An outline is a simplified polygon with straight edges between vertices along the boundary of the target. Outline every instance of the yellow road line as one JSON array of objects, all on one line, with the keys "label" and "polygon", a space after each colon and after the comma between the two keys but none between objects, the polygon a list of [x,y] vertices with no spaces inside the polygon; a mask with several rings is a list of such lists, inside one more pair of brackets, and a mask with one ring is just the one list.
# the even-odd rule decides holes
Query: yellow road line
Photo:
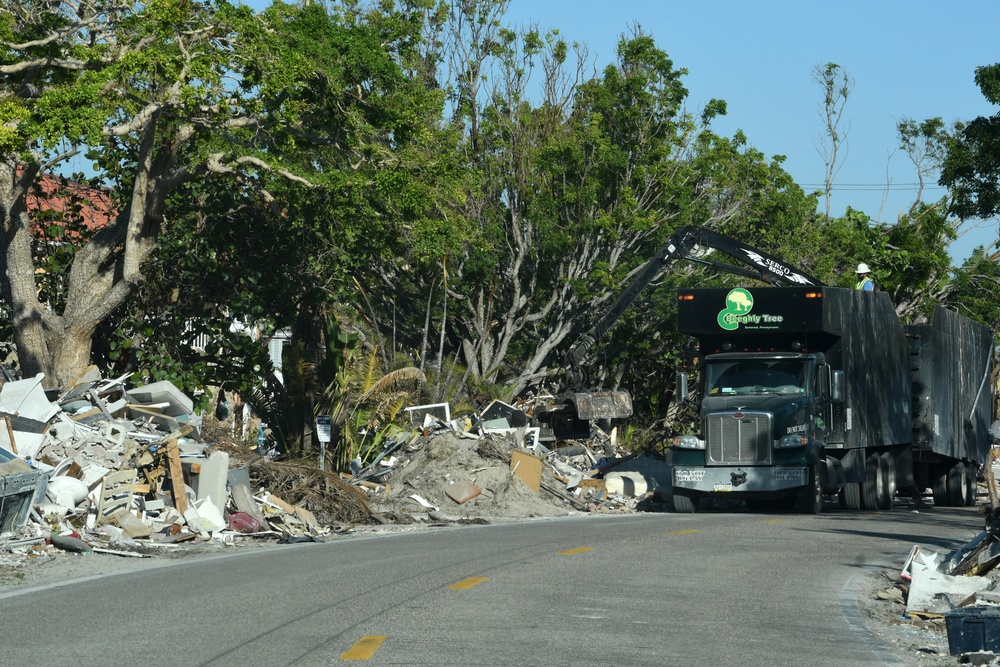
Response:
[{"label": "yellow road line", "polygon": [[786,519],[775,518],[777,519],[772,519],[762,520],[762,522],[771,523],[784,522],[785,520]]},{"label": "yellow road line", "polygon": [[685,530],[681,530],[668,532],[667,535],[683,535],[697,533],[701,531],[697,529],[687,529]]},{"label": "yellow road line", "polygon": [[356,660],[368,660],[372,658],[377,650],[387,638],[387,636],[368,635],[361,638],[349,649],[340,656],[339,660],[343,661]]},{"label": "yellow road line", "polygon": [[488,578],[482,577],[471,577],[458,582],[450,586],[449,589],[458,590],[467,589],[489,580]]},{"label": "yellow road line", "polygon": [[557,555],[573,555],[593,550],[593,547],[580,547],[574,549],[558,552],[557,551]]}]

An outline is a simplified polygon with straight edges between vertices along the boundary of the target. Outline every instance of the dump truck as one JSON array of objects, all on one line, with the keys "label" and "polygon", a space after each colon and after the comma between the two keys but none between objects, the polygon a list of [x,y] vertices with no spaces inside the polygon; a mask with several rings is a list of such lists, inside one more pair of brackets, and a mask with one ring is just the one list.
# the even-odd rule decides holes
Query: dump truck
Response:
[{"label": "dump truck", "polygon": [[898,491],[917,495],[932,487],[935,503],[954,506],[974,503],[976,474],[989,449],[992,402],[991,376],[993,343],[991,329],[938,306],[927,323],[902,326],[887,293],[814,286],[678,290],[678,329],[697,340],[701,381],[690,402],[686,372],[677,375],[677,398],[697,407],[699,432],[676,436],[670,443],[673,506],[677,512],[694,512],[713,498],[741,499],[758,506],[789,506],[810,514],[822,511],[825,496],[837,495],[842,505],[852,509],[888,510]]}]

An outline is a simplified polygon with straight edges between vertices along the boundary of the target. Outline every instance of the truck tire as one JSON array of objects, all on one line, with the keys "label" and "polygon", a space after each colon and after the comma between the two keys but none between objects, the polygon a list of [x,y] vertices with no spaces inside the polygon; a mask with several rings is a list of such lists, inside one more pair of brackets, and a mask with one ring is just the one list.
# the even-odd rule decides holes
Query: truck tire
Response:
[{"label": "truck tire", "polygon": [[846,508],[852,510],[862,510],[862,502],[861,485],[858,483],[845,483],[842,491],[843,503]]},{"label": "truck tire", "polygon": [[864,480],[861,484],[862,499],[864,509],[872,511],[879,511],[885,508],[882,505],[886,496],[886,488],[885,472],[880,454],[872,451],[865,460]]},{"label": "truck tire", "polygon": [[978,465],[970,462],[966,464],[967,468],[967,481],[966,504],[968,506],[973,506],[977,503],[978,485]]},{"label": "truck tire", "polygon": [[890,452],[883,452],[880,456],[881,473],[884,479],[883,488],[883,494],[879,500],[879,510],[891,510],[893,506],[896,493],[896,479],[895,460]]},{"label": "truck tire", "polygon": [[815,465],[810,470],[810,484],[797,491],[796,498],[795,509],[800,513],[816,515],[822,513],[823,501],[823,497],[822,480],[819,466]]},{"label": "truck tire", "polygon": [[948,506],[961,507],[966,505],[968,484],[967,481],[967,469],[965,463],[961,461],[954,461],[948,469],[947,478],[947,484]]},{"label": "truck tire", "polygon": [[948,497],[948,487],[949,467],[944,463],[938,463],[932,469],[932,488],[934,505],[942,507],[948,506],[949,502]]},{"label": "truck tire", "polygon": [[693,513],[697,512],[698,506],[698,499],[693,491],[686,489],[674,489],[673,494],[673,507],[675,512],[680,513]]}]

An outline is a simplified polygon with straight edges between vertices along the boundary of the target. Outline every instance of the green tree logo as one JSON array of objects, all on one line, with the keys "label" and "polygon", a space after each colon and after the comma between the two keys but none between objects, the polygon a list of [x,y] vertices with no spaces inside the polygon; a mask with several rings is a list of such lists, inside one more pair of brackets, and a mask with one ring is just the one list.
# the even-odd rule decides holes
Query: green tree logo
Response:
[{"label": "green tree logo", "polygon": [[728,331],[732,331],[737,329],[741,320],[741,316],[749,314],[753,307],[753,297],[746,289],[740,288],[735,288],[728,293],[726,299],[726,307],[718,314],[718,322],[720,327]]}]

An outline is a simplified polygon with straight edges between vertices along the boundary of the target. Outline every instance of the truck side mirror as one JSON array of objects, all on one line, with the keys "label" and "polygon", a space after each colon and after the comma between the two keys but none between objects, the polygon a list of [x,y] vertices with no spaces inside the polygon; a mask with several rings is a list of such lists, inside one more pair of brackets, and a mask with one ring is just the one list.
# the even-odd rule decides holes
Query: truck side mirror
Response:
[{"label": "truck side mirror", "polygon": [[684,372],[679,372],[676,374],[675,391],[675,400],[678,404],[683,405],[687,404],[688,400],[688,375]]},{"label": "truck side mirror", "polygon": [[843,370],[837,370],[832,372],[832,390],[831,397],[834,402],[843,402],[845,399],[845,375]]}]

